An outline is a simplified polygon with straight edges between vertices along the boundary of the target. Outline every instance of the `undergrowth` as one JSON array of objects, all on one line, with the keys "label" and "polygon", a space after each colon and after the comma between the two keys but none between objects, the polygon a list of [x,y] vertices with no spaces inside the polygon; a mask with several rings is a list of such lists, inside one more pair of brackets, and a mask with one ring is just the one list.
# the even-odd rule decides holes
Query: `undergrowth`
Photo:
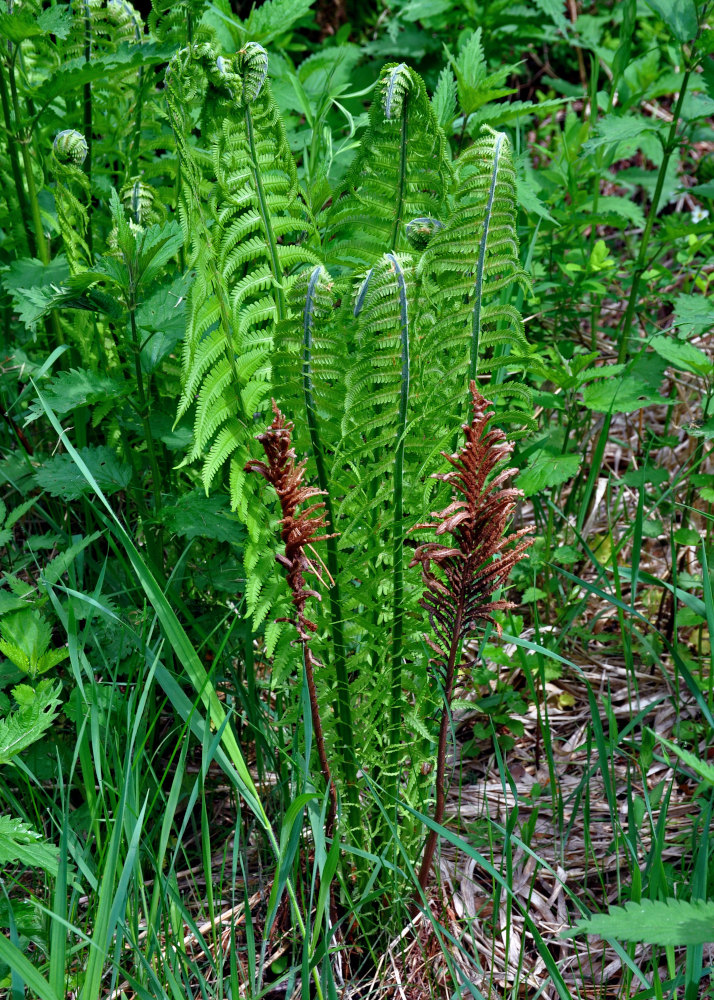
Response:
[{"label": "undergrowth", "polygon": [[708,0],[626,0],[617,6],[436,0],[331,4],[274,0],[252,7],[191,0],[136,9],[125,0],[71,4],[25,0],[0,7],[0,173],[5,197],[0,205],[0,994],[16,998],[355,997],[400,990],[408,996],[712,996],[714,717],[712,562],[712,200],[714,196],[714,32]]}]

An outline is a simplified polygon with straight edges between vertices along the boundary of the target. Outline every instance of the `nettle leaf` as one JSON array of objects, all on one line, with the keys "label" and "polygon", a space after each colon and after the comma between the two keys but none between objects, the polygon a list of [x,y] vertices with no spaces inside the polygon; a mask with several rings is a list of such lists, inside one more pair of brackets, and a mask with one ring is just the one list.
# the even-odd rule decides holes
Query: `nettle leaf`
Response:
[{"label": "nettle leaf", "polygon": [[[638,228],[645,226],[645,217],[644,212],[640,205],[627,198],[615,196],[602,196],[598,199],[597,208],[598,218],[609,216],[614,216],[618,219],[623,219]],[[593,206],[593,199],[589,199],[581,206],[585,212],[592,212]]]},{"label": "nettle leaf", "polygon": [[[72,369],[61,373],[50,381],[42,390],[43,395],[54,412],[60,415],[70,412],[77,408],[98,403],[108,399],[118,399],[128,394],[130,387],[129,383],[116,380],[108,376],[82,369]],[[41,404],[36,400],[30,407],[26,423],[44,416],[45,412]]]},{"label": "nettle leaf", "polygon": [[6,764],[15,756],[39,739],[53,723],[57,715],[60,702],[61,683],[54,684],[49,680],[42,680],[34,688],[27,684],[17,685],[12,691],[19,708],[5,718],[0,719],[0,765]]},{"label": "nettle leaf", "polygon": [[528,468],[517,477],[516,486],[522,490],[525,496],[531,496],[546,488],[558,485],[571,479],[577,472],[582,461],[582,455],[570,454],[556,455],[543,451],[538,451],[529,464]]},{"label": "nettle leaf", "polygon": [[252,7],[250,15],[244,23],[244,27],[248,37],[252,40],[266,45],[275,38],[288,32],[298,20],[310,13],[313,0],[267,0],[262,5]]},{"label": "nettle leaf", "polygon": [[584,153],[589,154],[603,147],[611,147],[612,153],[620,152],[618,148],[621,144],[626,143],[635,148],[641,137],[647,133],[661,131],[660,124],[653,120],[613,114],[607,114],[598,120],[592,136],[584,143],[582,148]]},{"label": "nettle leaf", "polygon": [[160,284],[138,307],[136,313],[137,324],[142,333],[142,344],[141,359],[142,369],[147,373],[152,372],[183,338],[186,318],[186,300],[193,278],[191,272],[187,271],[182,275],[176,276],[172,281]]},{"label": "nettle leaf", "polygon": [[674,301],[674,307],[675,325],[680,328],[680,335],[688,339],[693,336],[697,336],[714,329],[714,303],[702,294],[679,294]]},{"label": "nettle leaf", "polygon": [[69,266],[65,255],[58,255],[46,265],[40,260],[33,258],[22,258],[14,261],[2,271],[2,285],[11,297],[14,309],[18,312],[21,321],[30,327],[43,312],[40,304],[44,302],[45,294],[49,295],[69,277]]},{"label": "nettle leaf", "polygon": [[608,914],[600,914],[581,920],[572,928],[563,932],[561,937],[572,937],[579,934],[596,934],[606,938],[614,938],[625,941],[670,946],[699,945],[714,942],[714,901],[669,899],[665,901],[644,899],[638,903],[630,902],[623,907],[611,907]]},{"label": "nettle leaf", "polygon": [[707,355],[702,351],[689,343],[666,336],[661,336],[651,339],[650,345],[654,351],[678,370],[685,371],[704,376],[714,374],[714,365]]},{"label": "nettle leaf", "polygon": [[206,497],[204,491],[200,490],[182,496],[164,515],[163,523],[174,533],[189,539],[201,537],[242,546],[246,536],[245,528],[236,517],[227,512],[224,498],[220,496]]},{"label": "nettle leaf", "polygon": [[683,43],[694,39],[698,30],[697,8],[694,0],[646,0],[647,5],[656,13],[667,26],[676,40]]},{"label": "nettle leaf", "polygon": [[563,4],[558,0],[535,0],[535,4],[546,16],[550,18],[557,28],[567,36],[571,26],[565,17],[563,11]]},{"label": "nettle leaf", "polygon": [[592,384],[586,387],[583,394],[584,405],[589,409],[597,412],[610,413],[630,413],[647,406],[662,403],[661,397],[657,396],[637,377],[633,375],[628,375],[618,378],[614,378]]},{"label": "nettle leaf", "polygon": [[53,876],[57,876],[59,861],[59,849],[44,840],[41,835],[23,821],[15,817],[4,815],[0,817],[0,867],[12,863],[19,863],[26,866],[40,868]]},{"label": "nettle leaf", "polygon": [[[67,500],[76,500],[88,492],[90,488],[86,480],[69,455],[56,455],[44,461],[42,466],[36,471],[34,477],[36,484],[52,495]],[[127,488],[132,478],[132,468],[119,460],[111,449],[105,446],[78,448],[80,455],[98,484],[107,496]]]}]

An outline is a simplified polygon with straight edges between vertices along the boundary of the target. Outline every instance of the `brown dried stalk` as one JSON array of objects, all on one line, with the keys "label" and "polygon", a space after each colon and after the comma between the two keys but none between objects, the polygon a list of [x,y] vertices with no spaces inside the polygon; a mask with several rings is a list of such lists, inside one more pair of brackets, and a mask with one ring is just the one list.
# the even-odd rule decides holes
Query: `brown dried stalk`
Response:
[{"label": "brown dried stalk", "polygon": [[[506,600],[491,601],[491,594],[505,585],[512,569],[532,543],[532,538],[521,539],[531,529],[525,528],[504,537],[504,531],[522,492],[515,488],[501,488],[517,469],[499,468],[513,449],[502,430],[488,427],[493,414],[485,409],[490,405],[478,392],[472,380],[470,387],[473,404],[473,420],[463,425],[466,441],[456,455],[443,454],[454,468],[448,473],[434,475],[453,487],[453,500],[446,508],[433,514],[434,522],[417,526],[415,530],[433,528],[437,536],[451,535],[451,545],[435,542],[419,545],[410,566],[421,565],[423,583],[426,587],[420,603],[427,613],[437,641],[427,640],[437,656],[433,663],[441,675],[445,700],[438,739],[437,760],[435,822],[442,823],[445,809],[445,766],[449,711],[453,695],[455,672],[463,640],[482,623],[490,621],[501,635],[502,628],[492,617],[493,611],[510,609],[514,604]],[[432,829],[426,840],[419,875],[421,889],[426,889],[438,835]]]},{"label": "brown dried stalk", "polygon": [[331,536],[318,533],[327,527],[323,502],[312,503],[298,511],[298,507],[325,493],[303,483],[306,461],[296,462],[296,454],[291,442],[293,422],[287,421],[273,400],[274,419],[267,431],[257,437],[266,454],[267,462],[252,460],[245,465],[246,471],[259,473],[272,485],[278,496],[283,516],[281,520],[281,538],[285,545],[285,553],[276,555],[277,561],[285,567],[296,616],[288,620],[295,626],[303,652],[315,740],[323,776],[330,794],[330,804],[326,821],[327,834],[331,834],[337,807],[337,797],[327,758],[315,684],[315,670],[322,665],[312,652],[309,641],[318,626],[306,616],[305,607],[309,597],[321,600],[321,594],[307,586],[305,576],[312,573],[322,583],[322,579],[318,562],[307,556],[305,550]]}]

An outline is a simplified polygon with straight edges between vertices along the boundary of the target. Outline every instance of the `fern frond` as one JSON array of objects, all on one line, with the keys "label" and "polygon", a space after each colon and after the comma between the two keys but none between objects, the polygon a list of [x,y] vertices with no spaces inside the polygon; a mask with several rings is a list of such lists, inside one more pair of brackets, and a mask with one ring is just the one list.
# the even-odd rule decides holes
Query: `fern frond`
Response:
[{"label": "fern frond", "polygon": [[357,269],[369,267],[385,252],[405,251],[408,247],[405,225],[413,217],[439,216],[442,212],[451,173],[445,136],[436,119],[420,76],[403,63],[384,67],[380,80],[381,100],[372,102],[368,128],[354,162],[327,215],[324,245],[328,263]]}]

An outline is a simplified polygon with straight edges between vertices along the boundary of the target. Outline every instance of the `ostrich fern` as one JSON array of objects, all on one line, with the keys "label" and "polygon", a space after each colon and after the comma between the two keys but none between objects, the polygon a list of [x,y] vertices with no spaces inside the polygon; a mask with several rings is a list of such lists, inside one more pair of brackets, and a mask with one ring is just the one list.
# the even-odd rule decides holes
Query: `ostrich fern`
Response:
[{"label": "ostrich fern", "polygon": [[[355,161],[316,226],[301,188],[267,79],[267,54],[250,42],[234,57],[221,57],[203,36],[174,57],[167,76],[168,107],[181,167],[181,212],[189,263],[196,275],[189,304],[180,415],[194,407],[194,442],[186,461],[203,460],[203,484],[209,490],[224,467],[228,468],[232,503],[248,526],[245,600],[255,628],[264,623],[270,650],[279,630],[269,619],[289,616],[288,594],[273,565],[271,531],[277,513],[269,494],[246,481],[244,468],[265,471],[255,455],[252,415],[272,396],[292,426],[292,446],[309,457],[304,475],[323,496],[321,532],[313,547],[326,571],[319,575],[327,597],[311,610],[310,655],[321,743],[344,806],[338,818],[342,838],[378,850],[388,839],[381,817],[363,815],[357,796],[358,767],[383,790],[390,821],[402,824],[403,842],[416,851],[421,838],[399,801],[423,808],[429,793],[440,702],[417,629],[422,594],[404,542],[409,532],[429,519],[431,492],[425,476],[444,467],[439,452],[453,444],[471,381],[498,401],[529,399],[522,377],[530,365],[521,317],[508,299],[513,289],[527,286],[516,239],[514,174],[508,137],[488,132],[452,166],[447,143],[418,75],[403,64],[385,67]],[[494,418],[529,423],[524,409],[507,402]],[[282,521],[285,566],[292,541]]]}]

